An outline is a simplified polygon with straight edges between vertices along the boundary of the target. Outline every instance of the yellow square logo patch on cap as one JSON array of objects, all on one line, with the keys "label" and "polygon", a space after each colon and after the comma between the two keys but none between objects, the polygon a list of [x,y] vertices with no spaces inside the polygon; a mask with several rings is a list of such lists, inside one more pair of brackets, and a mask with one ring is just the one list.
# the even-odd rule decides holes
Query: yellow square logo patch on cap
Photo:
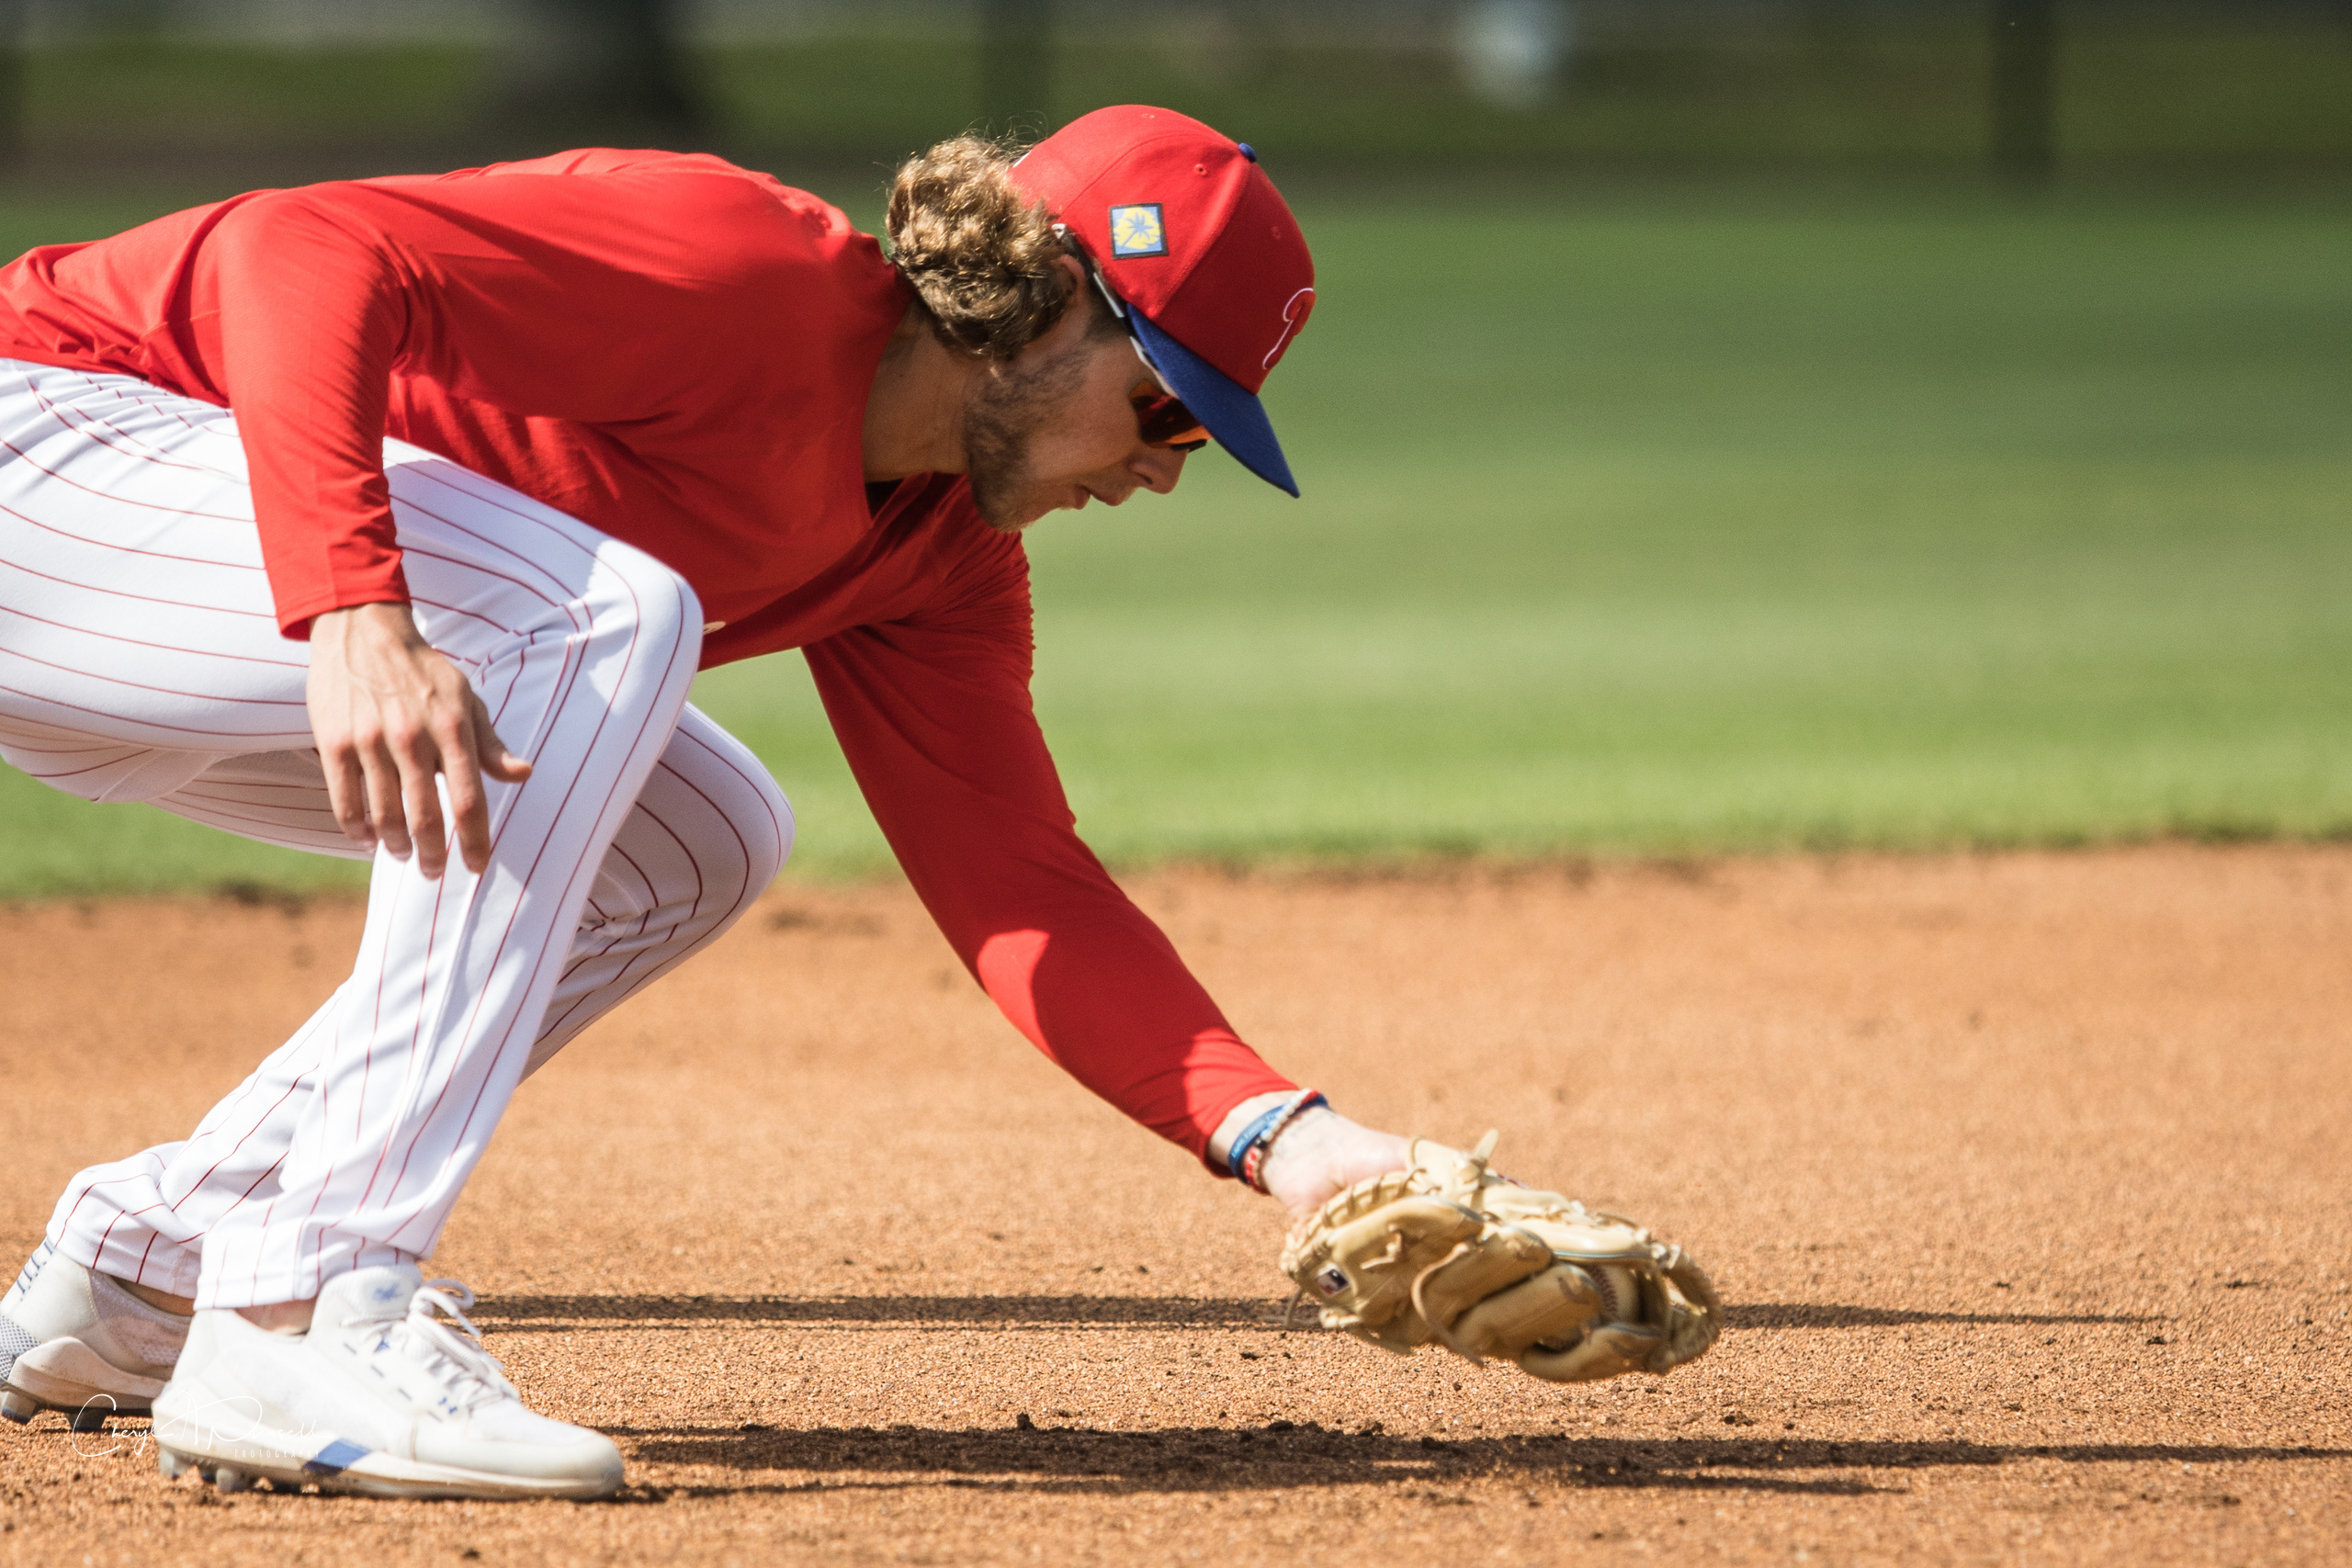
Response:
[{"label": "yellow square logo patch on cap", "polygon": [[1148,203],[1114,206],[1109,209],[1113,256],[1121,258],[1165,255],[1168,251],[1161,203]]}]

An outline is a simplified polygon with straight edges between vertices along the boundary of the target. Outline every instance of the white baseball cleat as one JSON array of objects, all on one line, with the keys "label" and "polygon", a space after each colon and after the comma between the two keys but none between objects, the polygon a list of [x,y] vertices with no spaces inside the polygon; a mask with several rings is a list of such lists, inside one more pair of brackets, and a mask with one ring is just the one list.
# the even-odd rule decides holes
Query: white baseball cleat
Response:
[{"label": "white baseball cleat", "polygon": [[67,1412],[75,1431],[96,1431],[113,1415],[145,1415],[169,1378],[188,1333],[190,1319],[141,1302],[114,1279],[72,1261],[45,1240],[32,1256],[0,1306],[0,1415],[21,1425],[45,1407]]},{"label": "white baseball cleat", "polygon": [[355,1269],[326,1281],[307,1335],[264,1331],[232,1310],[200,1311],[170,1385],[153,1401],[153,1433],[166,1476],[194,1468],[224,1491],[240,1490],[255,1480],[390,1497],[596,1498],[614,1494],[623,1482],[623,1457],[605,1436],[529,1412],[462,1312],[475,1298],[455,1280],[423,1282],[416,1267]]}]

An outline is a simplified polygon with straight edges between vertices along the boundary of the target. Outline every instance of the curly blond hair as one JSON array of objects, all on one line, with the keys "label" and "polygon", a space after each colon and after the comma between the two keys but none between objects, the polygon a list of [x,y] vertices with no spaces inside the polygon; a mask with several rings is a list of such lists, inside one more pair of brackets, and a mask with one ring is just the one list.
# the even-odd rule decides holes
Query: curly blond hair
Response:
[{"label": "curly blond hair", "polygon": [[984,359],[1009,359],[1052,327],[1070,303],[1076,282],[1056,262],[1069,252],[1043,203],[1030,201],[1014,186],[1009,173],[1024,148],[969,135],[944,141],[901,164],[890,187],[886,221],[893,262],[919,295],[937,336],[950,347]]}]

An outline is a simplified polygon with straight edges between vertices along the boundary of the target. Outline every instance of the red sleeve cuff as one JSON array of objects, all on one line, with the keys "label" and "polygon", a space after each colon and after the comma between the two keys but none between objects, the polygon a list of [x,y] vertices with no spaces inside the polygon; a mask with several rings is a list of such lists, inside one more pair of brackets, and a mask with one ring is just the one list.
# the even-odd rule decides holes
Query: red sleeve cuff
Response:
[{"label": "red sleeve cuff", "polygon": [[403,573],[396,563],[384,582],[372,587],[349,585],[338,590],[324,590],[277,600],[276,610],[282,636],[290,640],[309,641],[312,619],[332,611],[376,603],[408,604],[412,602]]}]

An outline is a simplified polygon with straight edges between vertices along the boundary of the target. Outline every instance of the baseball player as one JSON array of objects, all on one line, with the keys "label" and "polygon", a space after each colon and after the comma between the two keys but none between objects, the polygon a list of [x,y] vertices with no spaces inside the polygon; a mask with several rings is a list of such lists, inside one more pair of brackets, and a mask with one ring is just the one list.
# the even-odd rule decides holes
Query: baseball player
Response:
[{"label": "baseball player", "polygon": [[1025,154],[957,139],[907,163],[889,194],[889,254],[820,200],[709,156],[596,150],[433,177],[379,178],[244,195],[91,243],[39,248],[0,272],[0,757],[87,800],[144,803],[262,841],[373,860],[366,927],[349,977],[187,1137],[76,1174],[0,1314],[6,1415],[153,1410],[164,1469],[399,1495],[602,1496],[623,1477],[609,1439],[528,1411],[464,1316],[471,1293],[420,1270],[515,1086],[594,1020],[729,930],[780,869],[794,830],[786,800],[749,751],[684,702],[695,669],[797,647],[867,799],[913,885],[971,974],[1033,1043],[1123,1112],[1301,1213],[1407,1162],[1403,1141],[1351,1123],[1261,1061],[1080,841],[1029,703],[1031,610],[1020,531],[1047,513],[1174,490],[1190,452],[1213,440],[1267,481],[1297,493],[1257,394],[1316,301],[1308,248],[1251,149],[1170,111],[1126,106],[1087,115]]}]

